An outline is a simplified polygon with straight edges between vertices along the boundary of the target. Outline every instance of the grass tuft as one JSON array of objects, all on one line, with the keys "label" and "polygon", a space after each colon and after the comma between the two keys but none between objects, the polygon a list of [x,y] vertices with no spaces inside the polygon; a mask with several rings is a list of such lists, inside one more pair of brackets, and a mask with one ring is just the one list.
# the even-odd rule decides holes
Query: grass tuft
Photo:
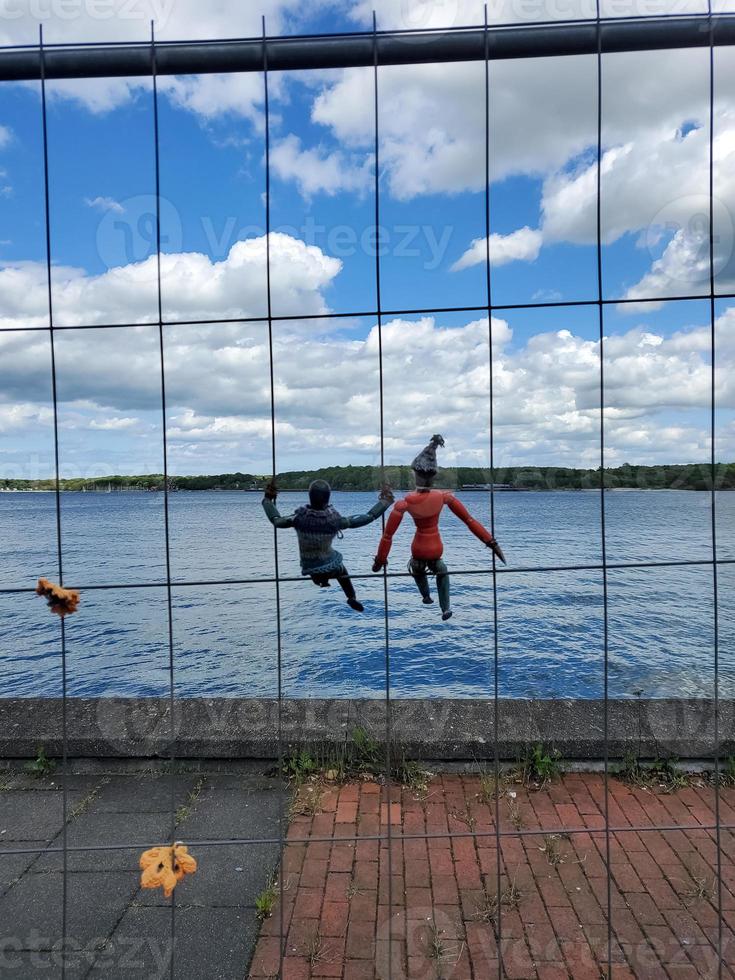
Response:
[{"label": "grass tuft", "polygon": [[272,881],[255,899],[256,916],[259,920],[263,921],[271,916],[276,902],[278,893],[276,882]]},{"label": "grass tuft", "polygon": [[37,750],[37,755],[35,759],[26,763],[24,767],[25,771],[36,778],[43,778],[49,776],[57,769],[57,762],[47,757],[43,746],[39,746]]}]

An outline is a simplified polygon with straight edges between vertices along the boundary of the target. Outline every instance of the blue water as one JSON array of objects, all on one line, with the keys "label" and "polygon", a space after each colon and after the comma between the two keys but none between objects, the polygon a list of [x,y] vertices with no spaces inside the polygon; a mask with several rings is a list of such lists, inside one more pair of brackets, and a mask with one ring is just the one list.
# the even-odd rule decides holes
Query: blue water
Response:
[{"label": "blue water", "polygon": [[[498,576],[498,694],[515,697],[599,697],[603,691],[603,584],[601,571],[521,571],[531,566],[596,564],[601,561],[600,494],[581,492],[496,494],[496,527],[510,570]],[[254,493],[177,493],[170,498],[176,696],[277,696],[277,646],[274,584],[188,585],[181,583],[274,576],[273,532]],[[160,494],[63,494],[62,519],[65,581],[70,585],[115,584],[118,588],[84,591],[80,613],[67,619],[69,695],[165,695],[169,687],[166,589],[133,586],[165,581],[163,498]],[[609,696],[712,696],[714,683],[712,567],[690,567],[609,570]],[[367,612],[351,612],[337,587],[320,591],[307,580],[281,583],[283,696],[382,696],[385,690],[383,578],[369,574],[381,525],[347,532],[339,546],[351,573],[371,576],[355,583]],[[395,697],[488,697],[494,693],[492,583],[489,575],[452,576],[454,619],[443,625],[437,605],[424,607],[410,579],[389,579],[390,690]],[[710,499],[707,493],[630,491],[606,493],[607,562],[707,560],[711,557]],[[60,695],[59,622],[35,595],[0,593],[0,696]],[[32,588],[38,575],[57,576],[54,495],[0,493],[0,588]],[[735,564],[719,569],[720,694],[735,697]],[[449,569],[479,572],[489,569],[489,552],[448,512],[441,525]],[[719,558],[735,559],[735,492],[717,496]],[[279,531],[280,575],[299,576],[294,531]],[[406,518],[395,540],[389,569],[404,572],[413,528]],[[343,514],[365,511],[374,498],[369,494],[337,494],[333,503]],[[489,522],[488,494],[460,494],[478,519]],[[303,501],[303,494],[282,493],[278,502],[284,513]]]}]

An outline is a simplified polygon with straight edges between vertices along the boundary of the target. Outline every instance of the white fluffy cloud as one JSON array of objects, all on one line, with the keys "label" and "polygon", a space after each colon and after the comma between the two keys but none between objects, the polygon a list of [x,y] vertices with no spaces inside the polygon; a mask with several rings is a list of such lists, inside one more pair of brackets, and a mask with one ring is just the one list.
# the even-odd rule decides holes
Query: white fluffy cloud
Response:
[{"label": "white fluffy cloud", "polygon": [[308,198],[320,192],[332,195],[341,192],[363,193],[373,184],[373,156],[362,154],[347,154],[339,150],[327,151],[320,147],[304,149],[298,137],[293,134],[289,134],[273,146],[270,159],[273,170],[280,179],[294,181],[303,195]]},{"label": "white fluffy cloud", "polygon": [[[538,256],[543,240],[541,232],[525,226],[507,235],[494,233],[489,236],[489,252],[491,265],[500,266],[515,261],[532,261]],[[488,250],[487,238],[474,239],[470,247],[452,266],[452,271],[458,271],[476,265],[486,263]]]},{"label": "white fluffy cloud", "polygon": [[84,203],[89,207],[96,210],[104,212],[124,213],[124,206],[112,198],[105,196],[98,196],[94,198],[85,198]]},{"label": "white fluffy cloud", "polygon": [[[161,254],[161,269],[164,315],[166,319],[226,318],[265,315],[267,308],[266,279],[266,238],[262,237],[235,242],[225,259],[218,262],[201,253]],[[54,267],[52,281],[55,324],[69,326],[103,323],[145,322],[155,319],[157,306],[156,258],[152,256],[145,261],[115,268],[96,276],[87,275],[83,270],[67,267]],[[271,277],[272,293],[279,315],[324,313],[328,309],[322,291],[327,288],[341,268],[341,261],[288,235],[275,232],[271,234]],[[0,298],[2,302],[0,329],[16,326],[41,326],[47,323],[47,304],[46,269],[43,263],[23,262],[0,267]]]}]

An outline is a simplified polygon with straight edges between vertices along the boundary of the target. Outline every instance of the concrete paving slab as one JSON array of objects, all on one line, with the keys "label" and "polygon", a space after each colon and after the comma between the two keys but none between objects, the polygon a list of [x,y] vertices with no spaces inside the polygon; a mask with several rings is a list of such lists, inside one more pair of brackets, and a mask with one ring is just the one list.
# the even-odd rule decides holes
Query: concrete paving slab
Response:
[{"label": "concrete paving slab", "polygon": [[172,776],[165,774],[147,775],[139,773],[119,776],[103,785],[89,808],[90,812],[121,813],[143,813],[170,812],[172,800],[172,781],[174,808],[184,805],[202,777],[178,774]]},{"label": "concrete paving slab", "polygon": [[[257,920],[245,910],[234,908],[177,908],[175,914],[175,975],[178,980],[239,980],[245,976],[258,929]],[[123,917],[105,949],[89,973],[90,980],[128,980],[132,977],[160,980],[169,975],[171,948],[171,913],[169,908],[130,908]]]},{"label": "concrete paving slab", "polygon": [[278,836],[278,814],[283,803],[282,794],[272,789],[264,790],[221,790],[214,785],[205,789],[189,815],[180,824],[181,839],[260,839]]},{"label": "concrete paving slab", "polygon": [[[128,872],[92,871],[67,874],[67,937],[77,949],[92,950],[100,947],[113,930],[121,915],[138,889],[138,875]],[[52,950],[59,947],[63,937],[62,920],[63,875],[57,872],[45,873],[28,872],[0,898],[0,921],[3,925],[3,937],[23,950]]]},{"label": "concrete paving slab", "polygon": [[[10,885],[23,875],[38,858],[40,852],[46,845],[44,841],[29,841],[27,842],[18,842],[0,843],[0,896],[4,893]],[[17,848],[27,849],[35,846],[38,850],[34,853],[18,854],[8,853]]]},{"label": "concrete paving slab", "polygon": [[[102,864],[109,870],[136,870],[138,866],[138,857],[142,850],[170,839],[170,815],[166,813],[121,814],[117,813],[84,813],[67,826],[67,848],[91,848],[97,846],[115,846],[114,850],[96,851],[67,851],[67,865],[70,871],[88,870],[91,864]],[[58,870],[62,867],[62,854],[55,851],[42,855],[35,870],[41,871]],[[54,846],[62,847],[62,837],[60,833],[54,841]],[[131,848],[123,845],[139,845]]]}]

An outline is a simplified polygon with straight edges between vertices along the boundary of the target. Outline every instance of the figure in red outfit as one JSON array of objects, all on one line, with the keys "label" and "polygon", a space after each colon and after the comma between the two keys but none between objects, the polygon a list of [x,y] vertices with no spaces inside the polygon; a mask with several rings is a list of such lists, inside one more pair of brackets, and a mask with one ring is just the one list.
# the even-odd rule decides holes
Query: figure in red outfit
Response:
[{"label": "figure in red outfit", "polygon": [[443,545],[439,531],[439,518],[445,503],[504,564],[505,560],[502,550],[490,532],[470,515],[466,508],[451,492],[431,488],[437,473],[436,448],[444,445],[443,436],[436,434],[411,464],[415,476],[416,490],[395,504],[386,525],[373,566],[374,573],[386,566],[393,536],[398,528],[405,513],[409,513],[415,522],[416,531],[412,544],[412,557],[408,567],[425,604],[432,604],[427,572],[436,576],[439,599],[444,622],[451,617],[449,576],[447,567],[442,559]]}]

